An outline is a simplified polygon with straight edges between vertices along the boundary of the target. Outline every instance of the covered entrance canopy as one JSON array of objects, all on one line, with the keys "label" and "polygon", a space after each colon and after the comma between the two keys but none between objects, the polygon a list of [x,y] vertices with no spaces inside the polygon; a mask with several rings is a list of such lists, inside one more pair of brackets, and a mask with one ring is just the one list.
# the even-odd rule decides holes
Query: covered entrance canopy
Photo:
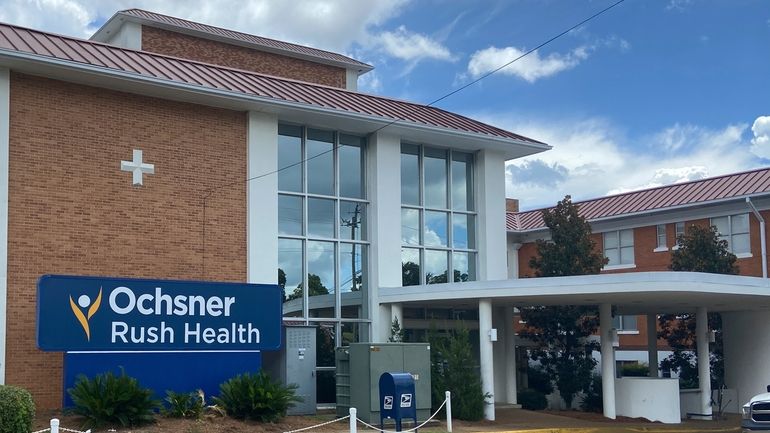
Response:
[{"label": "covered entrance canopy", "polygon": [[[699,376],[701,395],[701,414],[711,415],[711,400],[708,346],[707,312],[770,312],[770,280],[756,277],[685,272],[634,272],[628,273],[561,277],[529,278],[385,288],[379,288],[378,298],[382,309],[390,308],[391,316],[400,317],[403,306],[415,305],[446,306],[461,308],[477,306],[479,310],[480,358],[483,391],[495,395],[494,376],[505,376],[505,401],[512,403],[516,402],[515,367],[515,341],[513,333],[513,307],[569,305],[599,305],[600,317],[604,415],[615,419],[615,369],[611,333],[612,323],[611,310],[614,306],[618,314],[656,314],[696,312],[696,339],[698,344]],[[506,313],[500,325],[505,356],[497,365],[504,366],[506,371],[495,374],[494,364],[493,341],[497,333],[493,329],[493,307],[504,307]],[[657,352],[656,339],[651,337],[650,352],[655,351],[654,365],[657,369]],[[487,405],[486,419],[494,419],[494,405]],[[655,335],[655,321],[647,320],[653,324],[651,335]],[[502,392],[498,390],[497,401],[501,401]]]}]

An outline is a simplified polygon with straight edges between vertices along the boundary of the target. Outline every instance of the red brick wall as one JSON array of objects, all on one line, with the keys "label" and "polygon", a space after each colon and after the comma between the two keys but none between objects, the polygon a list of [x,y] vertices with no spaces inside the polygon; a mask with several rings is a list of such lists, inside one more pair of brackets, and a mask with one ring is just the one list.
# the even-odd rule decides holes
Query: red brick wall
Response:
[{"label": "red brick wall", "polygon": [[243,47],[186,35],[146,26],[142,26],[142,50],[151,52],[178,57],[281,77],[341,88],[346,88],[346,71],[342,68],[255,50]]},{"label": "red brick wall", "polygon": [[[234,281],[246,281],[245,186],[237,181],[246,178],[246,117],[244,113],[174,102],[15,74],[11,76],[8,275],[7,383],[30,389],[40,410],[61,406],[62,354],[40,352],[35,345],[35,302],[37,278],[46,273],[107,276]],[[155,164],[156,175],[145,175],[143,187],[132,187],[131,173],[119,171],[120,160],[132,160],[132,149],[143,149],[145,162]],[[237,183],[212,195],[207,204],[206,225],[206,273],[202,274],[202,196],[206,189],[233,182]]]}]

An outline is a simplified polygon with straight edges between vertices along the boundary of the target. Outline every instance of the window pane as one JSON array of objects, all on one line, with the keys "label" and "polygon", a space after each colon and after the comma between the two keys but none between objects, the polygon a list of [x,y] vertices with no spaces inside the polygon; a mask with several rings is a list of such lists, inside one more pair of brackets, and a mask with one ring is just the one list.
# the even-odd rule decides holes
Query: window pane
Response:
[{"label": "window pane", "polygon": [[737,254],[746,253],[750,253],[750,243],[749,234],[744,234],[732,235],[732,244],[728,246],[730,247],[733,253]]},{"label": "window pane", "polygon": [[667,246],[666,239],[666,226],[664,225],[657,225],[657,245],[659,248],[663,248]]},{"label": "window pane", "polygon": [[453,254],[453,281],[455,282],[476,281],[475,268],[475,253],[455,252]]},{"label": "window pane", "polygon": [[447,168],[446,151],[434,149],[424,149],[424,204],[427,207],[440,208],[447,208]]},{"label": "window pane", "polygon": [[303,273],[302,268],[303,264],[302,255],[302,241],[293,239],[278,239],[278,284],[283,288],[284,294],[284,315],[302,315],[302,279]]},{"label": "window pane", "polygon": [[472,171],[473,163],[473,155],[455,152],[452,158],[452,208],[456,210],[473,210],[473,204],[472,183],[473,175]]},{"label": "window pane", "polygon": [[335,272],[336,268],[335,263],[335,251],[333,242],[311,241],[307,241],[308,283],[309,309],[312,311],[311,316],[316,317],[333,317],[334,313]]},{"label": "window pane", "polygon": [[302,221],[303,217],[302,198],[300,197],[284,195],[278,195],[278,227],[280,235],[302,235]]},{"label": "window pane", "polygon": [[355,244],[346,244],[344,243],[340,245],[340,268],[339,272],[340,278],[340,290],[342,293],[353,292],[358,292],[362,289],[364,279],[362,263],[362,251],[363,245]]},{"label": "window pane", "polygon": [[412,245],[420,245],[420,235],[419,210],[416,209],[402,208],[401,213],[401,236],[403,244]]},{"label": "window pane", "polygon": [[616,248],[607,248],[604,252],[605,256],[607,257],[609,261],[608,261],[607,265],[611,266],[612,265],[616,265],[620,263],[619,250]]},{"label": "window pane", "polygon": [[473,215],[459,214],[452,214],[453,232],[453,246],[456,248],[470,249],[475,248],[475,218]]},{"label": "window pane", "polygon": [[717,218],[711,218],[711,224],[717,228],[718,233],[724,236],[730,234],[728,219],[728,217],[721,217]]},{"label": "window pane", "polygon": [[426,284],[447,283],[448,254],[446,251],[426,250],[424,251],[425,257],[425,276]]},{"label": "window pane", "polygon": [[638,330],[637,323],[637,316],[633,315],[624,315],[623,318],[623,327],[622,329],[626,331],[634,331]]},{"label": "window pane", "polygon": [[621,230],[620,233],[620,246],[623,247],[633,246],[634,244],[633,234],[633,230],[629,229],[630,230]]},{"label": "window pane", "polygon": [[335,215],[334,200],[308,198],[308,237],[334,238]]},{"label": "window pane", "polygon": [[677,222],[675,228],[675,233],[677,237],[685,233],[685,223],[683,222]]},{"label": "window pane", "polygon": [[307,167],[308,183],[307,188],[309,193],[315,194],[330,195],[334,195],[334,134],[333,132],[308,129],[307,133],[308,135],[306,144],[307,150]]},{"label": "window pane", "polygon": [[278,148],[278,167],[280,170],[278,173],[278,190],[300,192],[302,191],[302,143],[302,128],[295,126],[279,125]]},{"label": "window pane", "polygon": [[401,148],[401,201],[403,204],[420,205],[419,192],[419,147],[411,145],[403,144]]},{"label": "window pane", "polygon": [[615,231],[611,232],[608,232],[604,233],[604,248],[607,249],[613,248],[617,248],[618,244],[618,233]]},{"label": "window pane", "polygon": [[402,248],[402,286],[420,285],[420,253],[418,249],[406,248]]},{"label": "window pane", "polygon": [[617,315],[612,317],[612,327],[618,330],[621,330],[622,328],[622,316]]},{"label": "window pane", "polygon": [[340,147],[338,148],[339,180],[340,186],[339,191],[339,195],[345,197],[364,198],[363,185],[363,165],[362,152],[364,139],[360,137],[350,136],[340,134]]},{"label": "window pane", "polygon": [[364,203],[340,201],[339,234],[339,238],[344,239],[361,240],[366,238],[365,233],[366,228],[364,224],[366,220],[365,215],[365,211],[366,207]]},{"label": "window pane", "polygon": [[448,220],[448,213],[444,212],[430,211],[425,211],[424,215],[425,221],[425,227],[423,240],[425,246],[447,246],[448,244],[447,234]]},{"label": "window pane", "polygon": [[634,264],[634,250],[633,246],[629,247],[622,247],[620,250],[620,264]]},{"label": "window pane", "polygon": [[341,323],[342,335],[342,340],[341,344],[344,346],[349,345],[352,343],[356,343],[364,341],[368,341],[368,323],[349,323]]},{"label": "window pane", "polygon": [[739,215],[735,215],[731,217],[732,230],[732,234],[748,233],[749,229],[748,214],[741,214]]}]

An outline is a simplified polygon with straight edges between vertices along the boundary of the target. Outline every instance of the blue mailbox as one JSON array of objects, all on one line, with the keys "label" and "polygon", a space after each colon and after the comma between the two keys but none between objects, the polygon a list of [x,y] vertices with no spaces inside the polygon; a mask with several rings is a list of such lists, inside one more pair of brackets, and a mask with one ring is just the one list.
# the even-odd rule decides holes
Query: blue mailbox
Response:
[{"label": "blue mailbox", "polygon": [[415,395],[415,385],[413,376],[409,373],[392,373],[386,372],[381,375],[379,381],[380,409],[380,426],[382,429],[384,420],[389,418],[394,420],[396,424],[396,431],[401,431],[402,419],[412,419],[416,427],[417,421]]}]

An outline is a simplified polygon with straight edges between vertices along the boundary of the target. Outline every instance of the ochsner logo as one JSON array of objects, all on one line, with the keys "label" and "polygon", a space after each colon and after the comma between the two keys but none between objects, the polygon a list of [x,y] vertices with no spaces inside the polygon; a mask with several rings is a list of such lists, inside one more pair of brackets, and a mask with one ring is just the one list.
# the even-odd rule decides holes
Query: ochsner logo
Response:
[{"label": "ochsner logo", "polygon": [[[87,337],[87,340],[90,341],[90,331],[89,322],[91,318],[98,310],[101,304],[102,296],[102,290],[101,286],[97,297],[92,304],[89,296],[84,294],[79,297],[77,303],[77,305],[70,294],[69,298],[71,309],[81,325]],[[86,314],[83,313],[86,308],[87,310]]]}]

